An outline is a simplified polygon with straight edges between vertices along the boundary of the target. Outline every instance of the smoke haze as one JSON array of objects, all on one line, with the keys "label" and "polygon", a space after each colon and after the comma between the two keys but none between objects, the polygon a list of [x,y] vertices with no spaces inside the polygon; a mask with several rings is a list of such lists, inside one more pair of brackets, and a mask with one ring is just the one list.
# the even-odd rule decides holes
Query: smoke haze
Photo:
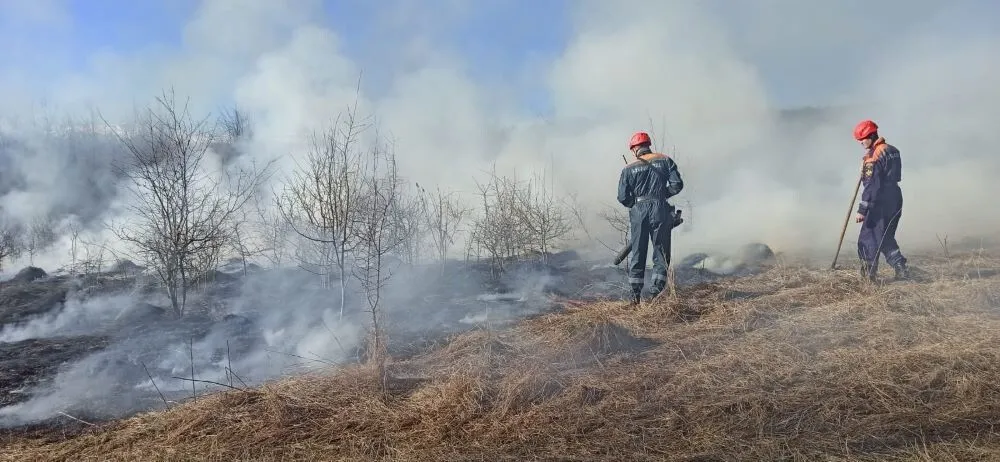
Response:
[{"label": "smoke haze", "polygon": [[[400,171],[409,181],[461,192],[474,204],[476,183],[495,162],[500,173],[549,170],[554,186],[583,204],[589,232],[611,242],[615,234],[596,214],[606,206],[617,207],[616,188],[628,137],[636,130],[652,130],[655,144],[676,159],[687,186],[674,203],[684,209],[686,224],[675,232],[674,255],[725,250],[756,240],[779,250],[831,254],[860,168],[861,147],[850,137],[855,122],[871,117],[902,154],[905,207],[898,237],[902,248],[934,242],[935,233],[961,236],[995,232],[1000,223],[996,207],[1000,110],[1000,7],[991,1],[878,1],[802,2],[790,0],[734,1],[594,1],[519,3],[457,0],[349,2],[328,21],[332,6],[319,1],[188,0],[156,8],[160,16],[123,15],[111,30],[156,30],[164,39],[88,48],[75,43],[81,20],[66,1],[0,0],[0,157],[0,207],[22,222],[47,214],[86,225],[94,242],[109,238],[101,224],[120,217],[124,188],[110,167],[122,148],[96,137],[70,142],[55,129],[70,118],[104,128],[95,111],[114,124],[127,125],[134,111],[171,86],[198,117],[235,103],[254,116],[255,130],[242,161],[278,159],[278,173],[267,188],[278,188],[307,146],[309,133],[323,128],[352,105],[375,116],[394,139]],[[278,288],[243,288],[235,307],[268,291],[277,305],[302,307],[300,312],[272,311],[258,322],[271,349],[324,357],[343,356],[344,346],[329,342],[331,329],[349,350],[364,333],[355,327],[337,324],[325,295],[302,295],[296,279],[278,278]],[[64,311],[0,333],[0,342],[50,336],[114,320],[131,305],[115,297],[67,302]],[[21,415],[47,416],[73,398],[94,370],[115,370],[93,355],[69,370],[49,400],[26,405]],[[149,343],[176,349],[178,358],[161,359],[163,371],[187,365],[186,339],[165,332]],[[64,232],[59,243],[35,259],[36,266],[53,269],[66,264],[69,241]],[[240,366],[266,377],[280,372],[256,355]],[[194,348],[215,352],[226,338],[207,334]],[[575,247],[606,250],[579,233]],[[804,106],[826,108],[822,114],[780,111]],[[843,248],[853,254],[853,226]],[[521,37],[545,37],[537,47]],[[119,342],[119,353],[138,346]],[[5,271],[27,265],[24,257]],[[174,17],[181,26],[163,30]]]},{"label": "smoke haze", "polygon": [[[657,143],[675,155],[689,187],[678,200],[689,201],[697,217],[689,225],[698,229],[676,241],[679,249],[702,250],[760,239],[785,250],[830,246],[855,178],[860,150],[850,137],[851,125],[862,118],[873,117],[904,154],[906,209],[900,235],[903,244],[923,241],[936,232],[971,234],[996,227],[996,217],[982,210],[996,190],[987,174],[998,164],[990,150],[997,140],[998,74],[996,32],[989,30],[998,8],[988,2],[841,2],[816,6],[776,0],[747,4],[732,2],[626,2],[612,6],[597,2],[552,3],[518,12],[496,2],[391,2],[376,9],[353,7],[366,21],[344,33],[324,22],[323,2],[244,2],[216,0],[198,3],[176,34],[180,43],[127,43],[116,49],[87,50],[74,66],[42,65],[41,54],[64,57],[72,53],[73,17],[63,2],[2,2],[8,54],[16,58],[0,70],[2,110],[7,117],[37,117],[42,103],[52,115],[90,115],[95,107],[110,120],[126,121],[135,105],[145,104],[162,89],[172,85],[181,97],[190,97],[195,115],[217,110],[220,103],[235,101],[254,115],[258,126],[252,152],[262,157],[282,156],[285,168],[309,132],[325,125],[352,102],[362,69],[360,111],[375,113],[396,139],[403,173],[412,180],[473,192],[472,178],[495,161],[504,169],[552,168],[556,184],[588,205],[612,204],[625,138],[636,129],[654,128]],[[12,172],[4,171],[5,207],[17,213],[24,209],[84,209],[89,216],[107,208],[111,179],[53,184],[58,171],[109,174],[103,161],[79,166],[65,148],[36,146],[35,158],[7,150]],[[476,66],[487,67],[492,56],[478,56],[454,41],[464,21],[480,26],[490,14],[511,23],[492,26],[513,36],[539,32],[519,29],[514,19],[566,33],[544,50],[517,49],[510,71],[516,82],[475,75]],[[798,131],[777,118],[775,110],[800,104],[845,107],[826,119]],[[542,89],[548,108],[540,112],[520,103],[541,98],[527,88]],[[38,41],[42,30],[55,30],[51,45]],[[358,48],[359,35],[375,41]],[[531,15],[547,15],[551,21],[532,20]],[[510,38],[510,46],[531,46]],[[494,50],[506,45],[498,36]]]}]

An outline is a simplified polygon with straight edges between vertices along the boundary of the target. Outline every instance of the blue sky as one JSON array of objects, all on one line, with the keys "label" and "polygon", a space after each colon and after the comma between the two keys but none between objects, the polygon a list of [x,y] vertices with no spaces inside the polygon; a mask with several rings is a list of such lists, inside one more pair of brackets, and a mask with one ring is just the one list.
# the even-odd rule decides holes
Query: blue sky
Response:
[{"label": "blue sky", "polygon": [[[419,34],[459,55],[467,65],[466,71],[480,81],[509,82],[516,80],[525,62],[552,59],[561,52],[569,32],[568,0],[482,0],[473,8],[455,8],[452,0],[451,17],[430,16],[424,25],[418,18],[406,28],[384,27],[385,8],[393,2],[357,0],[323,1],[326,17],[320,20],[337,32],[347,55],[368,68],[365,73],[378,84],[380,66],[388,67],[385,62],[379,63],[380,51],[371,44],[406,41],[407,34]],[[129,55],[153,46],[180,47],[185,25],[197,8],[197,0],[65,0],[64,4],[71,18],[16,22],[0,17],[0,39],[13,46],[0,47],[1,67],[25,69],[33,74],[52,74],[84,69],[93,53],[104,50]],[[537,88],[522,88],[529,106],[544,105],[540,81]],[[445,11],[446,0],[429,0],[414,4],[424,12]],[[26,6],[15,6],[15,2],[59,2],[59,0],[0,0],[0,6],[16,7],[23,19]]]},{"label": "blue sky", "polygon": [[[910,27],[939,32],[943,36],[986,34],[996,38],[995,24],[1000,20],[1000,2],[989,0],[955,0],[949,4],[935,0],[879,1],[846,0],[836,5],[797,4],[770,0],[752,4],[731,0],[706,0],[699,4],[726,23],[734,46],[760,67],[773,99],[781,105],[809,104],[842,90],[868,59],[878,59],[879,48],[859,52],[869,41],[889,39]],[[545,82],[525,82],[521,74],[526,66],[550,61],[562,52],[571,34],[571,0],[340,0],[323,2],[326,15],[320,19],[339,34],[346,54],[365,67],[368,90],[385,85],[392,63],[383,56],[417,34],[438,47],[459,55],[467,66],[466,71],[477,80],[514,86],[531,109],[546,111]],[[180,47],[185,26],[198,4],[198,0],[0,0],[0,71],[17,69],[33,78],[82,69],[96,51],[110,50],[127,55],[152,47]],[[45,5],[63,4],[69,18],[45,17]],[[406,25],[396,27],[385,18],[393,14],[406,15]],[[863,23],[863,16],[854,19],[854,9],[867,11],[874,22]],[[12,22],[7,12],[14,8],[21,19]],[[813,33],[817,26],[830,28]]]},{"label": "blue sky", "polygon": [[[457,48],[463,56],[476,64],[475,70],[485,76],[514,70],[527,54],[539,52],[554,57],[561,49],[568,31],[568,0],[527,0],[497,1],[483,0],[483,7],[471,9],[447,27],[421,31],[429,34],[439,43],[447,43]],[[73,0],[68,3],[73,17],[72,35],[64,38],[80,58],[99,48],[111,48],[126,53],[138,50],[152,43],[161,43],[176,46],[180,45],[183,26],[198,4],[193,0],[141,1],[119,0]],[[384,6],[384,2],[360,0],[323,1],[326,14],[325,23],[336,30],[343,40],[349,54],[355,59],[364,58],[363,51],[376,33],[386,33],[372,26],[378,21],[378,8]],[[434,10],[435,0],[424,2],[427,9]]]},{"label": "blue sky", "polygon": [[125,53],[136,51],[153,41],[179,46],[183,25],[194,10],[196,2],[189,0],[158,1],[98,0],[73,0],[68,3],[73,19],[72,45],[81,57],[97,49],[110,48]]},{"label": "blue sky", "polygon": [[18,64],[30,66],[39,65],[42,60],[57,64],[64,69],[78,69],[85,65],[88,57],[99,49],[111,49],[125,53],[138,50],[154,42],[173,44],[179,43],[183,24],[195,7],[194,0],[156,1],[98,0],[69,0],[64,3],[41,1],[42,5],[61,3],[69,13],[70,18],[53,18],[27,15],[27,6],[14,4],[26,3],[32,0],[0,0],[6,7],[16,9],[19,14],[18,21],[9,18],[0,18],[0,25],[4,30],[0,34],[7,44],[13,42],[13,46],[6,46],[0,49],[0,57],[6,61],[7,65]]}]

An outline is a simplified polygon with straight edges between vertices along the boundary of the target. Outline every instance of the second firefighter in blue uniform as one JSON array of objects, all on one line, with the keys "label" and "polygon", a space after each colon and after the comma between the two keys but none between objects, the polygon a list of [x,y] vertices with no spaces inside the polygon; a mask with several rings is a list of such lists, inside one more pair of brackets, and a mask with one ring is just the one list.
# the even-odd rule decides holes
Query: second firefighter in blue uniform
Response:
[{"label": "second firefighter in blue uniform", "polygon": [[880,254],[884,255],[886,262],[894,268],[896,279],[904,279],[910,277],[906,259],[901,252],[895,236],[899,221],[902,213],[903,199],[899,183],[901,179],[901,158],[899,150],[885,141],[878,133],[878,127],[872,120],[864,120],[855,127],[854,136],[865,149],[862,165],[862,183],[864,188],[857,211],[856,221],[861,224],[858,240],[858,255],[861,261],[862,276],[874,282],[877,272]]}]

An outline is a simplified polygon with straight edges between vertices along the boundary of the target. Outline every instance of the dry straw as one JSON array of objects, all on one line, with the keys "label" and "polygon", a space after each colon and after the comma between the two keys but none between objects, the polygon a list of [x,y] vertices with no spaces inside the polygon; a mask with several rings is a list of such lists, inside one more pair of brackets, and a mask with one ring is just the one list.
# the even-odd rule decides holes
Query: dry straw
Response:
[{"label": "dry straw", "polygon": [[509,330],[465,333],[443,347],[411,359],[388,364],[388,391],[370,367],[359,366],[319,375],[295,377],[253,391],[222,391],[174,408],[84,430],[75,435],[7,436],[0,459],[13,461],[68,460],[395,460],[399,461],[518,460],[997,460],[1000,454],[1000,277],[991,273],[1000,263],[979,254],[979,258],[924,259],[924,281],[874,286],[861,282],[851,271],[827,272],[781,265],[751,278],[679,289],[677,296],[634,309],[620,303],[574,304],[564,312],[531,319]]}]

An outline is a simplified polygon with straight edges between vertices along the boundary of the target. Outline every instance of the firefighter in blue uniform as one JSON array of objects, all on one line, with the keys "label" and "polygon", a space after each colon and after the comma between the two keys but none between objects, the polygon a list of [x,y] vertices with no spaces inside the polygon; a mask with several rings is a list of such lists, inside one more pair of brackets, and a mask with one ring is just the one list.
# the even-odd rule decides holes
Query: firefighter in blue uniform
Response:
[{"label": "firefighter in blue uniform", "polygon": [[887,263],[894,268],[896,280],[910,277],[906,259],[901,252],[895,237],[902,210],[903,200],[901,189],[898,184],[901,180],[901,159],[899,150],[885,141],[878,133],[878,127],[872,120],[863,120],[854,128],[854,136],[866,150],[862,164],[862,183],[864,188],[857,211],[856,222],[861,224],[858,241],[858,254],[861,261],[861,276],[871,281],[876,281],[880,252],[885,258]]},{"label": "firefighter in blue uniform", "polygon": [[652,152],[650,136],[644,132],[637,132],[630,138],[629,147],[636,159],[621,170],[618,188],[617,200],[629,210],[631,252],[628,265],[628,275],[632,293],[631,301],[634,305],[639,302],[644,284],[647,251],[649,240],[653,243],[652,259],[653,267],[651,295],[655,296],[664,290],[667,282],[667,268],[670,263],[671,231],[675,220],[674,207],[666,201],[681,192],[684,185],[676,164],[669,156]]}]

